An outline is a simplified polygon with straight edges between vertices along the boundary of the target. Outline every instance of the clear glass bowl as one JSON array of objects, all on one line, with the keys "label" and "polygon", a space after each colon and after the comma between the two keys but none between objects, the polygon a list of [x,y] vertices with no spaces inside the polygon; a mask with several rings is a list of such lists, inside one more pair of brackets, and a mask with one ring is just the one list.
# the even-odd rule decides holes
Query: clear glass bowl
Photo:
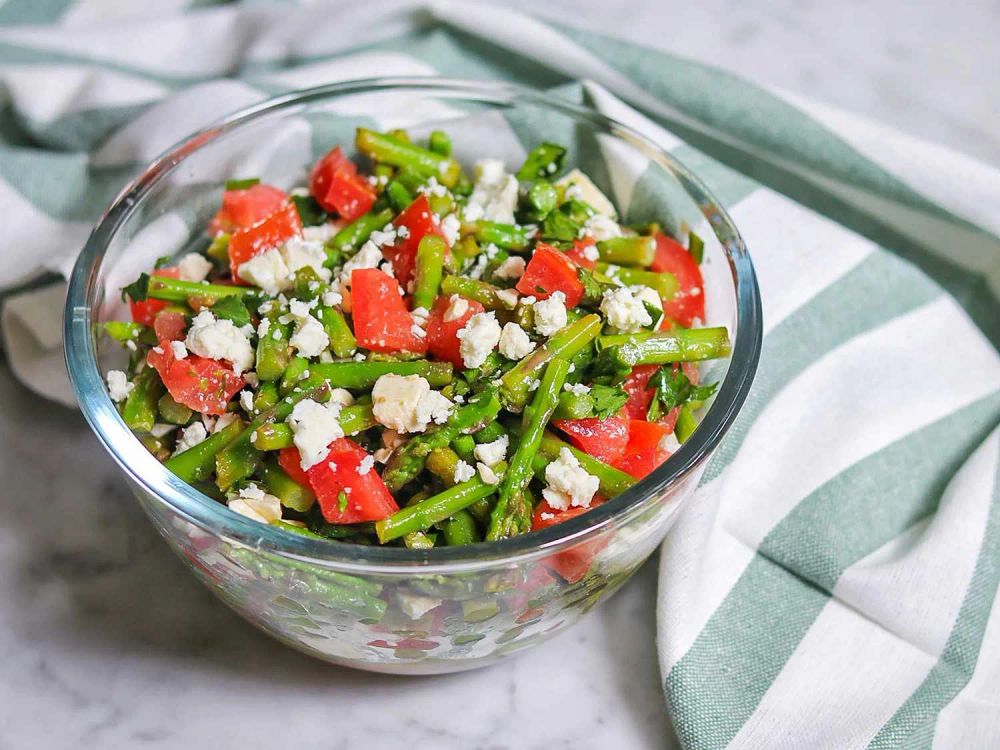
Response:
[{"label": "clear glass bowl", "polygon": [[[129,482],[150,519],[200,580],[251,623],[299,650],[334,663],[381,672],[422,674],[479,667],[538,643],[567,628],[626,581],[661,542],[744,401],[756,368],[762,336],[760,302],[752,265],[734,224],[695,176],[647,137],[597,112],[547,94],[503,84],[416,78],[364,80],[323,86],[274,98],[235,114],[181,142],[150,165],[114,202],[90,236],[71,277],[65,316],[66,363],[84,415]],[[499,156],[516,165],[532,144],[544,139],[570,144],[569,166],[580,166],[613,198],[629,192],[629,219],[663,221],[669,228],[695,227],[706,240],[707,324],[728,326],[735,342],[730,360],[710,364],[708,376],[723,381],[698,430],[663,466],[622,495],[564,524],[501,542],[426,550],[364,546],[305,538],[250,521],[198,492],[167,471],[126,428],[105,390],[102,372],[119,363],[123,353],[100,334],[99,323],[128,315],[119,290],[160,257],[204,246],[204,226],[216,209],[225,179],[252,175],[286,188],[303,184],[311,161],[337,143],[352,151],[354,127],[374,124],[381,128],[405,127],[417,136],[439,126],[451,133],[457,157],[467,166],[483,156]]]}]

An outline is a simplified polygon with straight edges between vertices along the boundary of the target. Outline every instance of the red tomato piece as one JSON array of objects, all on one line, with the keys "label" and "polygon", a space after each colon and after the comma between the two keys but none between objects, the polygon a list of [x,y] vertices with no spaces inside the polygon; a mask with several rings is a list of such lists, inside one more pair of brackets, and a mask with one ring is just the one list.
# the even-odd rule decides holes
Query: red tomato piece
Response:
[{"label": "red tomato piece", "polygon": [[153,327],[159,341],[167,341],[182,340],[187,326],[187,322],[185,317],[182,313],[176,312],[162,311],[155,316]]},{"label": "red tomato piece", "polygon": [[635,367],[625,380],[622,385],[629,397],[624,408],[630,418],[635,419],[645,419],[655,390],[648,388],[648,383],[653,374],[659,369],[659,365],[641,365]]},{"label": "red tomato piece", "polygon": [[310,190],[317,201],[325,210],[337,213],[347,221],[353,221],[369,211],[376,198],[376,192],[364,177],[358,175],[356,165],[344,155],[338,145],[318,161],[311,172],[310,181]]},{"label": "red tomato piece", "polygon": [[[577,545],[544,559],[544,564],[569,583],[574,583],[582,579],[591,566],[594,558],[608,543],[603,540],[596,540]],[[591,503],[590,508],[574,507],[564,510],[553,509],[544,499],[537,507],[532,518],[532,530],[536,531],[562,523],[582,514],[604,502],[603,498],[595,496]]]},{"label": "red tomato piece", "polygon": [[596,418],[552,420],[555,426],[566,433],[571,443],[584,452],[606,463],[612,463],[620,457],[625,449],[628,438],[628,418],[622,413],[603,420]]},{"label": "red tomato piece", "polygon": [[362,474],[357,470],[361,461],[369,455],[363,448],[347,438],[338,438],[331,443],[328,455],[321,461],[304,471],[314,492],[325,520],[331,523],[346,524],[381,520],[398,510],[398,506],[380,476],[373,468]]},{"label": "red tomato piece", "polygon": [[665,461],[671,454],[660,447],[660,440],[671,431],[665,424],[658,422],[651,423],[646,421],[633,419],[629,421],[628,441],[623,454],[613,465],[638,479],[643,478]]},{"label": "red tomato piece", "polygon": [[658,272],[668,272],[674,275],[678,282],[678,291],[673,298],[664,302],[664,314],[684,327],[690,327],[696,317],[704,321],[705,315],[705,305],[702,274],[698,265],[687,250],[677,241],[659,232],[656,236],[656,251],[651,270]]},{"label": "red tomato piece", "polygon": [[169,393],[177,402],[203,414],[218,415],[225,413],[228,402],[244,385],[246,381],[223,362],[194,355],[179,360],[174,357],[169,341],[161,341],[159,346],[150,351],[147,357],[147,363],[156,369]]},{"label": "red tomato piece", "polygon": [[264,184],[257,184],[248,188],[224,191],[222,198],[222,206],[209,225],[209,233],[213,235],[219,232],[228,232],[252,226],[278,210],[287,199],[287,195],[277,187]]},{"label": "red tomato piece", "polygon": [[422,193],[402,212],[396,218],[393,223],[396,228],[405,227],[408,233],[405,238],[401,238],[392,246],[382,248],[384,257],[392,263],[394,275],[404,287],[413,279],[417,250],[421,239],[430,234],[445,238],[444,234],[440,227],[434,220],[434,216],[426,196]]},{"label": "red tomato piece", "polygon": [[256,224],[233,232],[230,239],[229,250],[230,269],[234,280],[238,278],[238,267],[255,256],[281,245],[289,239],[300,234],[302,230],[301,221],[297,210],[291,202],[282,205],[275,211]]},{"label": "red tomato piece", "polygon": [[574,240],[573,247],[566,251],[566,256],[573,260],[579,266],[592,270],[596,267],[596,261],[587,258],[586,253],[586,248],[596,245],[596,241],[592,238],[579,239]]},{"label": "red tomato piece", "polygon": [[385,352],[405,351],[423,353],[427,352],[427,340],[413,332],[414,321],[401,296],[399,283],[392,277],[378,269],[355,269],[351,275],[352,311],[355,335],[360,346],[374,351]]},{"label": "red tomato piece", "polygon": [[439,359],[451,362],[458,369],[464,368],[464,363],[460,353],[460,341],[457,334],[474,314],[485,312],[484,306],[477,301],[467,299],[468,309],[462,316],[452,321],[444,321],[444,315],[450,305],[450,297],[438,297],[429,315],[426,328],[428,351]]},{"label": "red tomato piece", "polygon": [[[153,326],[158,313],[167,306],[167,302],[163,300],[149,298],[139,301],[129,300],[130,313],[133,321],[148,326]],[[179,269],[172,267],[154,269],[150,275],[176,279],[179,278]]]},{"label": "red tomato piece", "polygon": [[553,292],[560,291],[566,295],[566,308],[575,307],[583,297],[584,287],[578,276],[578,267],[566,254],[540,241],[515,288],[522,294],[540,299],[547,299]]},{"label": "red tomato piece", "polygon": [[310,483],[306,471],[301,468],[301,456],[299,450],[295,447],[279,449],[278,460],[279,465],[288,476],[296,482],[305,487],[310,487]]}]

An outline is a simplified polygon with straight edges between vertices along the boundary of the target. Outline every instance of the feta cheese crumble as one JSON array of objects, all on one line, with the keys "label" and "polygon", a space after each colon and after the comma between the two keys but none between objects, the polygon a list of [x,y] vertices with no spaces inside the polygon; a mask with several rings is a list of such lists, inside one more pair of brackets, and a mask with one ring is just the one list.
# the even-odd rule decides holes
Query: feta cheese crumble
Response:
[{"label": "feta cheese crumble", "polygon": [[495,276],[502,279],[518,279],[523,275],[526,265],[524,258],[517,256],[511,256],[504,261],[501,265],[497,267],[494,273]]},{"label": "feta cheese crumble", "polygon": [[266,293],[273,296],[291,287],[290,271],[278,249],[270,249],[239,265],[236,273],[242,280],[259,287]]},{"label": "feta cheese crumble", "polygon": [[635,332],[652,323],[652,319],[642,302],[641,298],[636,297],[628,287],[618,287],[604,292],[600,308],[610,325],[622,331],[630,333]]},{"label": "feta cheese crumble", "polygon": [[491,467],[482,462],[478,462],[476,468],[481,480],[488,485],[495,485],[499,483],[499,477]]},{"label": "feta cheese crumble", "polygon": [[323,280],[329,280],[331,274],[330,270],[324,267],[327,256],[322,242],[308,240],[301,237],[292,237],[281,247],[280,252],[289,273],[293,274],[304,267],[311,267]]},{"label": "feta cheese crumble", "polygon": [[205,425],[201,422],[195,422],[181,430],[175,446],[174,456],[200,443],[206,439],[208,435]]},{"label": "feta cheese crumble", "polygon": [[244,371],[252,368],[255,361],[255,353],[246,334],[235,326],[229,319],[218,319],[208,310],[202,310],[192,321],[184,343],[188,350],[199,356],[230,361],[237,376]]},{"label": "feta cheese crumble", "polygon": [[459,460],[456,465],[453,478],[454,482],[457,484],[470,480],[475,476],[476,470],[468,463],[463,460]]},{"label": "feta cheese crumble", "polygon": [[372,268],[377,268],[384,259],[381,251],[371,239],[365,242],[357,253],[344,264],[341,273],[341,277],[346,283],[350,283],[351,274],[353,270],[357,269]]},{"label": "feta cheese crumble", "polygon": [[265,492],[256,485],[252,484],[241,489],[237,496],[230,498],[227,502],[228,507],[235,512],[259,522],[268,524],[281,520],[281,507],[280,500],[275,496]]},{"label": "feta cheese crumble", "polygon": [[418,375],[401,376],[389,373],[378,378],[372,390],[373,415],[379,423],[400,433],[423,432],[431,422],[440,424],[448,419],[454,404],[439,392],[431,390],[428,380]]},{"label": "feta cheese crumble", "polygon": [[665,451],[671,455],[675,453],[680,449],[681,445],[678,440],[675,433],[671,432],[662,438],[659,443],[659,449]]},{"label": "feta cheese crumble", "polygon": [[187,253],[178,261],[178,278],[183,281],[200,282],[206,279],[213,267],[212,263],[199,253]]},{"label": "feta cheese crumble", "polygon": [[444,217],[441,223],[441,229],[449,246],[453,246],[458,239],[461,225],[461,221],[453,212]]},{"label": "feta cheese crumble", "polygon": [[496,297],[506,309],[512,310],[516,307],[519,297],[518,292],[514,289],[506,289],[496,292]]},{"label": "feta cheese crumble", "polygon": [[296,404],[287,420],[293,431],[293,441],[301,456],[301,468],[305,470],[319,463],[327,456],[330,442],[345,435],[339,423],[341,404],[333,400],[323,404],[311,399],[306,399]]},{"label": "feta cheese crumble", "polygon": [[453,322],[463,317],[469,308],[468,300],[456,294],[452,294],[450,298],[449,306],[445,310],[443,317],[443,322]]},{"label": "feta cheese crumble", "polygon": [[591,237],[598,241],[619,237],[623,234],[620,226],[612,219],[602,214],[598,213],[590,217],[585,223],[582,229],[582,235],[585,237]]},{"label": "feta cheese crumble", "polygon": [[106,378],[110,396],[114,402],[118,403],[125,400],[134,388],[134,384],[129,382],[125,373],[120,370],[112,370],[107,373]]},{"label": "feta cheese crumble", "polygon": [[499,350],[501,355],[508,359],[517,360],[521,359],[534,351],[535,346],[527,334],[520,326],[513,322],[507,322],[503,328],[499,342]]},{"label": "feta cheese crumble", "polygon": [[311,315],[307,315],[299,321],[295,332],[289,339],[289,344],[298,351],[299,355],[308,358],[318,357],[329,345],[329,337],[321,323]]},{"label": "feta cheese crumble", "polygon": [[476,181],[466,206],[464,216],[467,221],[476,221],[481,219],[500,223],[511,224],[515,223],[514,211],[517,205],[518,195],[518,182],[515,176],[506,173],[503,162],[496,159],[485,159],[475,163],[474,170]]},{"label": "feta cheese crumble", "polygon": [[373,469],[375,461],[374,457],[371,455],[366,455],[360,462],[357,468],[357,473],[361,476],[365,476]]},{"label": "feta cheese crumble", "polygon": [[179,360],[184,359],[188,356],[188,351],[184,343],[185,342],[175,340],[170,342],[172,353],[175,359]]},{"label": "feta cheese crumble", "polygon": [[651,316],[651,322],[657,322],[662,319],[663,315],[662,301],[658,292],[650,287],[646,286],[632,286],[634,296],[641,302],[657,310],[656,314]]},{"label": "feta cheese crumble", "polygon": [[239,398],[241,407],[249,414],[253,413],[254,393],[248,390],[245,390],[240,392]]},{"label": "feta cheese crumble", "polygon": [[589,507],[593,497],[599,489],[599,481],[597,477],[590,474],[583,469],[579,461],[567,447],[560,448],[559,457],[547,465],[544,473],[547,486],[543,491],[543,496],[550,506],[559,510],[565,510],[571,507]]},{"label": "feta cheese crumble", "polygon": [[533,305],[535,330],[542,336],[550,336],[567,325],[566,295],[560,291],[555,291],[548,299],[538,301]]},{"label": "feta cheese crumble", "polygon": [[503,435],[494,441],[477,445],[474,450],[475,457],[481,462],[491,466],[505,459],[509,445],[509,436]]},{"label": "feta cheese crumble", "polygon": [[498,345],[502,332],[494,312],[490,311],[473,315],[462,329],[458,331],[457,336],[460,340],[460,352],[465,368],[476,368],[482,365],[492,350]]}]

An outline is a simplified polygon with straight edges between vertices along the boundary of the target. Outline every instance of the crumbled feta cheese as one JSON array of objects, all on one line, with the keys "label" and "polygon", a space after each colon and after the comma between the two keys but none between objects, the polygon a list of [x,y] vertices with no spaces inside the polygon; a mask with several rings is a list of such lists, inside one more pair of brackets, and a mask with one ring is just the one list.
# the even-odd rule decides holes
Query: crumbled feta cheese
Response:
[{"label": "crumbled feta cheese", "polygon": [[620,226],[612,219],[602,214],[598,213],[590,217],[585,223],[581,231],[582,236],[587,237],[591,237],[597,241],[609,239],[616,237],[622,236],[622,231]]},{"label": "crumbled feta cheese", "polygon": [[303,227],[302,232],[302,238],[307,241],[324,243],[336,234],[338,228],[328,222],[319,225]]},{"label": "crumbled feta cheese", "polygon": [[590,261],[595,262],[600,261],[600,254],[596,244],[588,244],[583,246],[583,257]]},{"label": "crumbled feta cheese", "polygon": [[366,455],[360,462],[357,468],[357,473],[361,476],[365,476],[373,469],[375,461],[374,457],[371,455]]},{"label": "crumbled feta cheese", "polygon": [[503,162],[495,159],[485,159],[476,163],[474,170],[476,181],[473,191],[468,200],[464,215],[467,221],[476,221],[480,219],[502,223],[511,224],[515,223],[514,211],[517,205],[518,195],[518,182],[516,177],[506,173]]},{"label": "crumbled feta cheese", "polygon": [[212,428],[212,432],[215,433],[224,429],[238,419],[237,415],[230,412],[228,412],[219,416]]},{"label": "crumbled feta cheese", "polygon": [[529,392],[533,392],[537,390],[540,386],[540,379],[536,378],[532,378],[528,380],[528,388]]},{"label": "crumbled feta cheese", "polygon": [[466,368],[475,368],[482,365],[490,353],[499,343],[502,331],[493,311],[474,314],[462,329],[457,332],[457,336],[460,340],[460,353]]},{"label": "crumbled feta cheese", "polygon": [[243,280],[260,288],[269,295],[275,295],[291,286],[290,273],[284,259],[278,249],[270,249],[239,265],[237,275]]},{"label": "crumbled feta cheese", "polygon": [[599,489],[599,481],[597,477],[590,474],[583,469],[579,461],[567,447],[560,448],[559,457],[547,465],[544,474],[548,487],[543,490],[543,495],[549,505],[558,510],[565,510],[571,507],[589,507],[593,497]]},{"label": "crumbled feta cheese", "polygon": [[106,378],[110,396],[114,402],[118,403],[125,400],[134,388],[134,383],[129,382],[125,373],[119,370],[112,370],[107,373]]},{"label": "crumbled feta cheese", "polygon": [[503,328],[499,342],[499,350],[501,355],[509,359],[516,360],[521,359],[531,353],[535,347],[525,331],[514,322],[507,322]]},{"label": "crumbled feta cheese", "polygon": [[369,236],[368,241],[372,242],[376,247],[381,248],[395,243],[398,235],[397,229],[390,223],[385,226],[382,230],[373,230]]},{"label": "crumbled feta cheese", "polygon": [[320,462],[327,456],[330,442],[345,435],[339,423],[341,404],[337,401],[332,400],[323,405],[310,398],[296,403],[287,421],[293,432],[293,441],[301,456],[301,468],[305,470]]},{"label": "crumbled feta cheese", "polygon": [[212,269],[213,265],[209,260],[200,254],[191,252],[184,255],[178,262],[178,278],[183,281],[200,282],[204,280]]},{"label": "crumbled feta cheese", "polygon": [[665,451],[669,454],[672,455],[680,449],[681,445],[678,440],[675,433],[671,432],[662,438],[659,443],[659,449]]},{"label": "crumbled feta cheese", "polygon": [[533,307],[534,313],[534,323],[535,329],[541,336],[550,336],[567,324],[566,296],[562,291],[556,291],[547,299],[536,302]]},{"label": "crumbled feta cheese", "polygon": [[429,315],[429,310],[424,307],[420,306],[413,309],[411,313],[414,323],[422,328],[426,327],[427,322]]},{"label": "crumbled feta cheese", "polygon": [[453,478],[453,481],[457,484],[470,480],[475,476],[476,470],[468,463],[463,460],[459,460],[456,465]]},{"label": "crumbled feta cheese", "polygon": [[482,481],[489,485],[495,485],[499,483],[499,477],[493,469],[482,462],[477,462],[477,471]]},{"label": "crumbled feta cheese", "polygon": [[357,253],[344,264],[341,273],[341,278],[349,284],[352,271],[356,269],[371,268],[377,268],[384,259],[381,251],[377,245],[369,239],[365,242]]},{"label": "crumbled feta cheese", "polygon": [[380,270],[387,275],[395,279],[395,271],[393,266],[390,261],[386,261],[380,264],[379,269]]},{"label": "crumbled feta cheese", "polygon": [[454,293],[450,298],[449,306],[445,310],[443,317],[443,322],[452,322],[458,320],[468,311],[469,307],[468,301],[464,298]]},{"label": "crumbled feta cheese", "polygon": [[634,296],[642,303],[647,304],[657,311],[655,315],[651,315],[651,322],[658,322],[663,316],[662,301],[657,291],[647,286],[636,286],[632,288]]},{"label": "crumbled feta cheese", "polygon": [[490,466],[492,466],[505,459],[509,444],[509,436],[503,435],[494,441],[477,445],[474,450],[475,457],[480,461]]},{"label": "crumbled feta cheese", "polygon": [[254,393],[248,390],[243,390],[240,394],[239,398],[241,407],[248,413],[253,413]]},{"label": "crumbled feta cheese", "polygon": [[441,423],[447,420],[454,405],[439,392],[431,390],[430,386],[426,379],[418,375],[401,376],[392,374],[386,374],[377,379],[372,391],[373,415],[380,424],[402,433],[423,432],[431,422]]},{"label": "crumbled feta cheese", "polygon": [[495,244],[491,242],[491,243],[486,244],[482,251],[486,258],[490,260],[494,259],[496,255],[500,252],[500,248]]},{"label": "crumbled feta cheese", "polygon": [[496,277],[503,279],[518,279],[523,275],[526,265],[524,258],[517,256],[510,256],[494,271]]},{"label": "crumbled feta cheese", "polygon": [[505,289],[497,292],[496,295],[497,298],[505,308],[512,310],[516,307],[519,295],[515,289]]},{"label": "crumbled feta cheese", "polygon": [[271,323],[269,318],[263,318],[260,322],[257,329],[257,333],[258,337],[263,337],[267,335],[270,330]]},{"label": "crumbled feta cheese", "polygon": [[318,356],[329,347],[329,337],[324,327],[316,318],[311,315],[311,309],[317,305],[317,299],[307,303],[294,299],[289,306],[289,315],[298,322],[294,333],[289,340],[289,344],[298,350],[299,355],[308,358],[313,358]]},{"label": "crumbled feta cheese", "polygon": [[253,388],[257,387],[259,384],[259,377],[255,371],[248,371],[243,373],[243,377],[247,385]]},{"label": "crumbled feta cheese", "polygon": [[325,307],[334,307],[342,304],[343,300],[342,294],[336,290],[328,290],[322,296],[322,302]]},{"label": "crumbled feta cheese", "polygon": [[567,383],[563,386],[565,391],[578,395],[585,395],[591,391],[590,387],[582,383],[573,384]]},{"label": "crumbled feta cheese", "polygon": [[156,438],[162,438],[177,429],[177,425],[161,423],[155,423],[150,432],[151,435]]},{"label": "crumbled feta cheese", "polygon": [[259,522],[268,524],[281,520],[281,505],[278,497],[265,492],[256,485],[250,485],[240,490],[238,495],[229,499],[227,505],[233,511]]},{"label": "crumbled feta cheese", "polygon": [[182,430],[175,446],[174,456],[200,443],[206,439],[208,435],[205,425],[200,422],[194,422]]},{"label": "crumbled feta cheese", "polygon": [[432,196],[442,197],[448,194],[447,188],[439,183],[436,177],[430,176],[426,182],[418,188],[418,192]]},{"label": "crumbled feta cheese", "polygon": [[585,173],[575,168],[554,183],[558,187],[566,188],[566,197],[580,200],[586,203],[598,213],[615,219],[617,213],[613,204]]},{"label": "crumbled feta cheese", "polygon": [[230,361],[234,371],[237,375],[253,366],[255,359],[254,350],[247,336],[229,320],[216,318],[209,310],[202,310],[192,321],[184,343],[189,351],[203,357]]},{"label": "crumbled feta cheese", "polygon": [[353,405],[355,401],[354,396],[347,390],[343,388],[335,388],[331,390],[330,401],[339,403],[340,405],[344,407]]},{"label": "crumbled feta cheese", "polygon": [[398,238],[403,239],[407,239],[410,235],[410,231],[408,227],[403,224],[396,229]]},{"label": "crumbled feta cheese", "polygon": [[185,359],[188,355],[188,351],[183,341],[175,340],[170,342],[172,353],[175,359]]},{"label": "crumbled feta cheese", "polygon": [[416,620],[422,617],[426,613],[442,604],[442,600],[426,596],[411,594],[404,592],[397,592],[397,598],[400,608],[404,614],[412,620]]},{"label": "crumbled feta cheese", "polygon": [[449,246],[453,246],[458,239],[461,225],[461,221],[453,212],[444,217],[441,223],[441,229]]},{"label": "crumbled feta cheese", "polygon": [[626,286],[604,291],[600,309],[610,325],[625,332],[635,332],[652,323],[652,319],[641,300]]},{"label": "crumbled feta cheese", "polygon": [[293,274],[301,268],[310,267],[324,280],[329,280],[331,271],[323,266],[327,258],[325,248],[321,242],[307,240],[301,237],[292,237],[281,247],[280,252],[289,273]]},{"label": "crumbled feta cheese", "polygon": [[484,253],[480,253],[475,259],[470,267],[465,272],[468,277],[478,280],[481,279],[484,273],[488,263],[488,256]]}]

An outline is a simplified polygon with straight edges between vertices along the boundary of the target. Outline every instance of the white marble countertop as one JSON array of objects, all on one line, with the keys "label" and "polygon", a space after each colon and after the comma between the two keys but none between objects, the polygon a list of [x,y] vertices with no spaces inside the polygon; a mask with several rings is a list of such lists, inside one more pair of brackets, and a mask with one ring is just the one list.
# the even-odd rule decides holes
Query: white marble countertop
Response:
[{"label": "white marble countertop", "polygon": [[[648,564],[632,582],[579,626],[530,652],[482,671],[442,677],[393,678],[330,667],[297,654],[260,634],[211,597],[159,540],[78,413],[54,405],[40,404],[0,366],[0,473],[5,489],[0,529],[0,748],[185,748],[211,746],[216,750],[261,747],[467,750],[471,748],[671,748],[654,647],[655,570]],[[961,12],[942,0],[915,4],[902,0],[832,5],[771,0],[751,6],[727,0],[682,4],[630,4],[556,0],[546,5],[546,14],[726,66],[744,75],[837,104],[1000,165],[1000,51],[991,38],[1000,24],[1000,6],[986,0],[964,4]]]}]

